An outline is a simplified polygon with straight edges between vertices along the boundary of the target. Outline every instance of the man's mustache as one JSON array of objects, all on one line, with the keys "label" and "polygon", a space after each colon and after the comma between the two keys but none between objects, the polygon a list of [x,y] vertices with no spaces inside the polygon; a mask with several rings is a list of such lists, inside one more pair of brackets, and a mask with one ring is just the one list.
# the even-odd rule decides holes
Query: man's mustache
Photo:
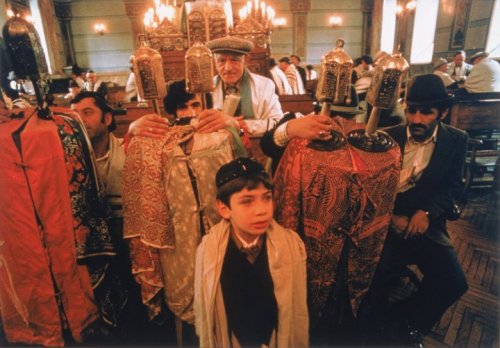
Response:
[{"label": "man's mustache", "polygon": [[415,130],[420,129],[424,131],[427,130],[427,127],[423,125],[419,124],[413,124],[415,125],[410,125],[410,130]]}]

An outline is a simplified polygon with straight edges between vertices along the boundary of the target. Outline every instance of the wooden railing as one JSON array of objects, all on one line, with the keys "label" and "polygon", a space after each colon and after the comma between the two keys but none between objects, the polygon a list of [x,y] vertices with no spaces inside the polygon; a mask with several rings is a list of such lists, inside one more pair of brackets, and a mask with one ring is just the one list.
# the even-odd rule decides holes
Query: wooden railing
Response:
[{"label": "wooden railing", "polygon": [[[498,185],[499,174],[500,138],[500,93],[477,93],[457,96],[451,109],[450,114],[450,124],[463,130],[467,131],[470,137],[469,146],[465,176],[465,191],[471,186],[491,184],[495,187]],[[488,182],[484,180],[475,180],[492,169],[492,179]]]}]

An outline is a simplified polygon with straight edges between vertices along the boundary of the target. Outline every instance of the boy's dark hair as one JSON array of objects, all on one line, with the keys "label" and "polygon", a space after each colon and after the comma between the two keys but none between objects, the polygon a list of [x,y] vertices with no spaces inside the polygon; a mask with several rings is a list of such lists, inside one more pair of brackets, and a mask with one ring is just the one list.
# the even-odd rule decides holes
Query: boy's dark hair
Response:
[{"label": "boy's dark hair", "polygon": [[272,191],[274,186],[271,177],[266,173],[259,172],[255,173],[252,173],[248,175],[239,177],[228,182],[218,188],[216,198],[222,202],[227,206],[230,207],[230,199],[232,195],[241,191],[245,189],[252,190],[257,188],[261,183],[267,189]]},{"label": "boy's dark hair", "polygon": [[309,70],[313,70],[314,69],[313,65],[310,65],[310,64],[306,66],[306,69]]},{"label": "boy's dark hair", "polygon": [[222,201],[226,206],[230,206],[229,202],[232,195],[245,189],[251,190],[255,189],[262,183],[266,189],[273,190],[273,183],[271,178],[265,171],[263,166],[256,160],[252,158],[247,158],[241,157],[223,165],[217,172],[216,177],[217,194],[216,199]]},{"label": "boy's dark hair", "polygon": [[187,102],[195,98],[195,95],[187,92],[186,89],[186,84],[185,80],[180,80],[174,82],[170,84],[167,94],[164,99],[164,108],[167,113],[173,115],[177,117],[177,110],[186,106]]},{"label": "boy's dark hair", "polygon": [[89,98],[93,99],[94,103],[102,112],[101,122],[104,122],[104,118],[106,113],[110,113],[112,117],[112,120],[110,124],[107,128],[109,132],[111,132],[116,129],[116,125],[114,117],[114,110],[110,107],[102,96],[102,95],[96,92],[84,91],[77,94],[75,98],[71,100],[70,104],[75,104],[79,102],[84,99]]}]

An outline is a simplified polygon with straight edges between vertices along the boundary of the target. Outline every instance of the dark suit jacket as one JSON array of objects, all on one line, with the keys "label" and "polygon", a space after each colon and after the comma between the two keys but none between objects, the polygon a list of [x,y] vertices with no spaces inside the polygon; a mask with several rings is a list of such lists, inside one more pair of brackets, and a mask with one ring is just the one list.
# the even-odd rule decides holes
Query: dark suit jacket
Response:
[{"label": "dark suit jacket", "polygon": [[274,139],[274,134],[277,128],[290,120],[295,118],[295,113],[286,113],[282,118],[272,129],[267,131],[262,137],[260,142],[260,146],[264,154],[272,159],[272,173],[274,174],[277,167],[281,158],[285,151],[286,147],[281,147],[275,144]]},{"label": "dark suit jacket", "polygon": [[300,66],[296,66],[297,71],[298,69],[299,75],[300,75],[303,82],[303,85],[306,90],[307,81],[307,77],[306,72],[304,68]]},{"label": "dark suit jacket", "polygon": [[[429,163],[420,179],[412,189],[397,194],[393,213],[410,217],[419,209],[429,212],[430,223],[426,236],[441,245],[452,246],[446,228],[446,217],[452,210],[454,205],[459,199],[462,192],[462,182],[467,143],[467,134],[462,130],[440,123],[435,147]],[[386,130],[399,145],[403,155],[407,138],[405,124]]]}]

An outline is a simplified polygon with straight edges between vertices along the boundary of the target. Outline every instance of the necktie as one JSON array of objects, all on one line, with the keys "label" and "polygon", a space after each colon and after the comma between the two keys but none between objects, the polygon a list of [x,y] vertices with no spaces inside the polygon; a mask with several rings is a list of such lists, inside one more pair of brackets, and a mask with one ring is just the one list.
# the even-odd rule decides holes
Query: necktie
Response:
[{"label": "necktie", "polygon": [[239,90],[238,89],[236,86],[227,86],[225,90],[225,94],[228,95],[233,94],[237,94]]}]

